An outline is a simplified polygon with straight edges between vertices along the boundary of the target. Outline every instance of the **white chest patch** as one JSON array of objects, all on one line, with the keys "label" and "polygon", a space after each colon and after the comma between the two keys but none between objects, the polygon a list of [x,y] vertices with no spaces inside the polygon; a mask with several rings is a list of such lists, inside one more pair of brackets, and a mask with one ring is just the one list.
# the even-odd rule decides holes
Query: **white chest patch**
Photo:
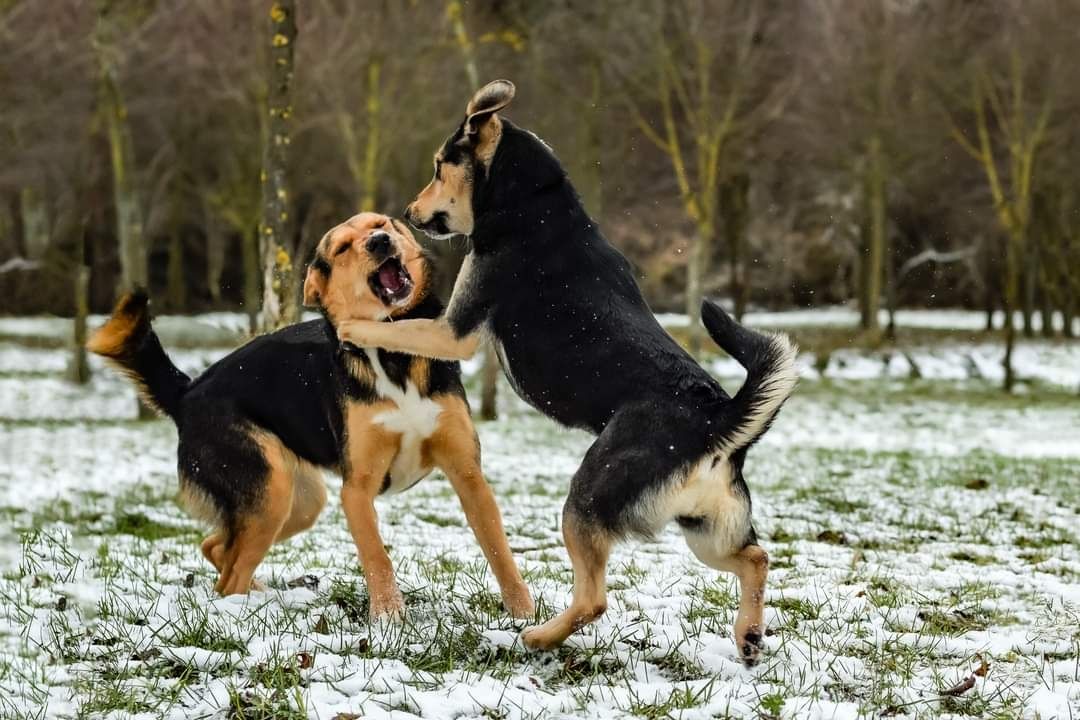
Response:
[{"label": "white chest patch", "polygon": [[421,444],[437,430],[441,406],[429,398],[423,397],[416,386],[410,380],[404,389],[389,380],[378,359],[378,352],[373,349],[365,349],[376,377],[375,390],[382,399],[390,401],[396,405],[396,409],[384,411],[373,417],[373,421],[389,431],[400,434],[400,449],[390,468],[391,483],[385,492],[392,493],[406,489],[426,475],[432,469],[423,465],[421,455]]}]

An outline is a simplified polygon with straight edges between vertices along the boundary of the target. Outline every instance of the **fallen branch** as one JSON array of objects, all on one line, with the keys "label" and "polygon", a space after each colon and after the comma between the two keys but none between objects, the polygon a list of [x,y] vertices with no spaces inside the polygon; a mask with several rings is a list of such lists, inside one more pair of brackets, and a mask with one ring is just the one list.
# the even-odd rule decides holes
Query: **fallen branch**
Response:
[{"label": "fallen branch", "polygon": [[963,694],[974,687],[976,681],[974,674],[968,676],[959,683],[948,689],[941,692],[941,695],[955,697]]},{"label": "fallen branch", "polygon": [[918,266],[932,262],[943,264],[967,260],[973,256],[976,250],[974,245],[954,251],[948,252],[940,252],[933,248],[928,248],[905,261],[897,271],[895,283],[898,285],[904,277]]},{"label": "fallen branch", "polygon": [[0,274],[12,272],[36,270],[41,266],[40,262],[28,260],[21,257],[14,257],[0,264]]}]

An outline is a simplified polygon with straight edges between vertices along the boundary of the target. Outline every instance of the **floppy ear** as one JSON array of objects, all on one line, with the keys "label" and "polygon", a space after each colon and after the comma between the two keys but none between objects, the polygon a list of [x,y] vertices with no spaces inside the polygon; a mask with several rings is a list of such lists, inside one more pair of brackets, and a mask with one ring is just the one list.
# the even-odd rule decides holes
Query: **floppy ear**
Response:
[{"label": "floppy ear", "polygon": [[303,289],[303,305],[306,307],[315,307],[319,306],[322,296],[325,290],[326,276],[322,271],[309,266],[306,276]]},{"label": "floppy ear", "polygon": [[515,87],[513,83],[504,79],[500,79],[491,82],[478,90],[469,102],[466,110],[467,116],[465,123],[466,134],[471,137],[475,136],[483,125],[487,123],[494,115],[498,111],[506,107],[514,97]]}]

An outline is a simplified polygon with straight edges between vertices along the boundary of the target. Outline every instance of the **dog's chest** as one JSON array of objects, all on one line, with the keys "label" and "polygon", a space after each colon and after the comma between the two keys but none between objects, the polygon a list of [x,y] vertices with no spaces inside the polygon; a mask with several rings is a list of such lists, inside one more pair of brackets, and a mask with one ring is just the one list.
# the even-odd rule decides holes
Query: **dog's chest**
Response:
[{"label": "dog's chest", "polygon": [[438,403],[422,395],[412,380],[407,380],[404,388],[390,380],[381,364],[376,350],[367,348],[366,352],[375,375],[375,390],[381,399],[392,404],[395,408],[382,411],[373,417],[373,422],[400,436],[400,446],[390,468],[390,482],[385,492],[398,492],[412,486],[432,469],[423,462],[422,443],[434,434],[438,426],[438,419],[442,409]]}]

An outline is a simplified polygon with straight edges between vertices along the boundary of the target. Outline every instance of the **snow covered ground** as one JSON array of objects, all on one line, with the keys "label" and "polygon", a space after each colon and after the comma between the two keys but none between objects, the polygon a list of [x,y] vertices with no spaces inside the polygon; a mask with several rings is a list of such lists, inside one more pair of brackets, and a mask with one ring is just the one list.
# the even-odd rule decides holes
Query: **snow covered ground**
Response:
[{"label": "snow covered ground", "polygon": [[[516,639],[522,624],[508,618],[447,481],[439,475],[379,504],[383,533],[408,600],[404,624],[369,625],[363,584],[331,476],[331,501],[315,529],[273,550],[258,575],[271,589],[245,598],[215,598],[212,573],[197,549],[201,529],[175,506],[175,432],[169,422],[135,422],[133,394],[126,382],[98,367],[88,388],[63,382],[64,352],[14,342],[12,320],[0,323],[0,443],[0,717],[221,718],[525,718],[553,717],[740,718],[975,717],[1080,718],[1080,411],[1080,358],[1074,344],[1023,344],[1027,393],[1006,398],[993,389],[994,345],[913,348],[891,355],[837,350],[825,361],[804,357],[804,383],[746,465],[758,527],[771,558],[766,662],[750,671],[739,664],[729,634],[737,597],[734,581],[695,562],[674,528],[652,541],[623,544],[611,559],[609,613],[555,653],[527,653]],[[569,601],[570,574],[557,524],[568,481],[591,440],[583,433],[560,430],[502,388],[502,420],[480,426],[484,465],[499,498],[513,548],[546,618]],[[226,351],[193,347],[173,353],[184,370],[196,371]],[[724,360],[711,365],[735,389],[739,372]],[[202,323],[239,333],[228,315]],[[27,324],[30,335],[64,330]]]}]

